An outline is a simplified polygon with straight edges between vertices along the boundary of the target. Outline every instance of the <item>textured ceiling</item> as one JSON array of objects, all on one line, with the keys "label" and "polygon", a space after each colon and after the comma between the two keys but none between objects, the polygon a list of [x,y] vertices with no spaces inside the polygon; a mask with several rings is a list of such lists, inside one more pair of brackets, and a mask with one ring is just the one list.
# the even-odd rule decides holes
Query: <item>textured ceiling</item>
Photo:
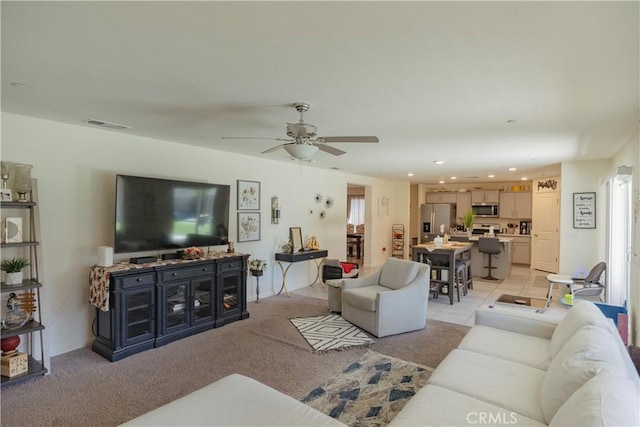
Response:
[{"label": "textured ceiling", "polygon": [[[305,121],[316,125],[320,136],[377,135],[380,144],[332,144],[348,153],[338,157],[320,151],[308,165],[389,179],[407,179],[407,172],[414,172],[413,182],[432,183],[457,175],[457,182],[486,182],[492,173],[497,181],[558,174],[561,161],[611,158],[619,148],[638,136],[639,102],[639,2],[53,2],[2,2],[2,111],[86,126],[85,119],[98,119],[132,126],[119,132],[290,162],[284,150],[259,154],[280,142],[273,140],[222,140],[223,136],[284,138],[286,123],[299,120],[292,104],[301,101],[312,104]],[[30,88],[10,86],[17,81]]]}]

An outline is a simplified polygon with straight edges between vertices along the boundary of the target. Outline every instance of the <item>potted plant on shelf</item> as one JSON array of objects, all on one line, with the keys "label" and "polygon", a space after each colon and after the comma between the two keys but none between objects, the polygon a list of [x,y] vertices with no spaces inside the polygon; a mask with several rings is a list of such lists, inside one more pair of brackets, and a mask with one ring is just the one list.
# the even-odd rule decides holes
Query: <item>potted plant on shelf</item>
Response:
[{"label": "potted plant on shelf", "polygon": [[22,283],[23,279],[23,273],[22,269],[29,265],[29,261],[25,258],[19,257],[13,257],[15,258],[2,260],[0,264],[0,270],[7,272],[5,282],[6,285],[17,285]]},{"label": "potted plant on shelf", "polygon": [[256,277],[261,276],[263,275],[263,271],[267,269],[267,262],[264,260],[259,259],[249,260],[249,268],[252,275]]},{"label": "potted plant on shelf", "polygon": [[472,228],[475,219],[475,215],[473,211],[472,210],[468,210],[463,216],[463,221],[465,229],[467,233],[468,237],[471,237],[472,231],[471,226]]}]

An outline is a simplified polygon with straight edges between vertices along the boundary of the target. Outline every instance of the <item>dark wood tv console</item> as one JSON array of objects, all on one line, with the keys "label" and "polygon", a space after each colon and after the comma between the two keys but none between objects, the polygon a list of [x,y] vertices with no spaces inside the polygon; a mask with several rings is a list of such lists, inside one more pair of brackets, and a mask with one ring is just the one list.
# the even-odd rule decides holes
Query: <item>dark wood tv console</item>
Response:
[{"label": "dark wood tv console", "polygon": [[208,257],[195,261],[185,261],[167,260],[141,266],[130,265],[92,268],[92,278],[108,269],[108,307],[107,312],[96,307],[95,338],[92,350],[111,361],[117,361],[134,354],[198,333],[249,317],[246,305],[247,254],[234,254],[220,257]]}]

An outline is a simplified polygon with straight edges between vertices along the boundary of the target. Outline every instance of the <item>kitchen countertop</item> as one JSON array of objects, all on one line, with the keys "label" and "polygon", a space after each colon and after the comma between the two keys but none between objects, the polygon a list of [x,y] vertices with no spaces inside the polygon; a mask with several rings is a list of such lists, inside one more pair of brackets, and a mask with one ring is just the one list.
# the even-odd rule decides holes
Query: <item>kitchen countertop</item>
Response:
[{"label": "kitchen countertop", "polygon": [[[508,235],[511,237],[503,237],[507,235],[497,235],[498,238],[500,243],[509,243],[513,241],[513,235]],[[469,238],[470,243],[471,242],[478,242],[480,237],[484,237],[485,236],[476,235]]]}]

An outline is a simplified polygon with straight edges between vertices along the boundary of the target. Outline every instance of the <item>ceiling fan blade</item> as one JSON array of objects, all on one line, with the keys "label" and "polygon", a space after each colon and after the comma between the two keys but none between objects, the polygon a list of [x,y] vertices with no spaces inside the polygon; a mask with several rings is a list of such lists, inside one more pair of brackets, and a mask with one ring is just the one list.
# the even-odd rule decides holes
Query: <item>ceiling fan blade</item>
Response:
[{"label": "ceiling fan blade", "polygon": [[378,143],[379,141],[378,137],[374,136],[340,136],[336,137],[321,137],[317,138],[329,143]]},{"label": "ceiling fan blade", "polygon": [[316,144],[313,144],[320,149],[320,150],[333,155],[337,156],[347,153],[344,151],[336,148],[325,144],[320,143]]},{"label": "ceiling fan blade", "polygon": [[258,140],[266,140],[285,141],[294,141],[291,139],[279,138],[275,138],[255,137],[227,137],[223,136],[222,139],[240,139],[247,140],[251,139]]},{"label": "ceiling fan blade", "polygon": [[285,146],[290,145],[293,143],[284,143],[286,144],[281,144],[266,150],[260,153],[263,154],[270,153],[275,151]]}]

